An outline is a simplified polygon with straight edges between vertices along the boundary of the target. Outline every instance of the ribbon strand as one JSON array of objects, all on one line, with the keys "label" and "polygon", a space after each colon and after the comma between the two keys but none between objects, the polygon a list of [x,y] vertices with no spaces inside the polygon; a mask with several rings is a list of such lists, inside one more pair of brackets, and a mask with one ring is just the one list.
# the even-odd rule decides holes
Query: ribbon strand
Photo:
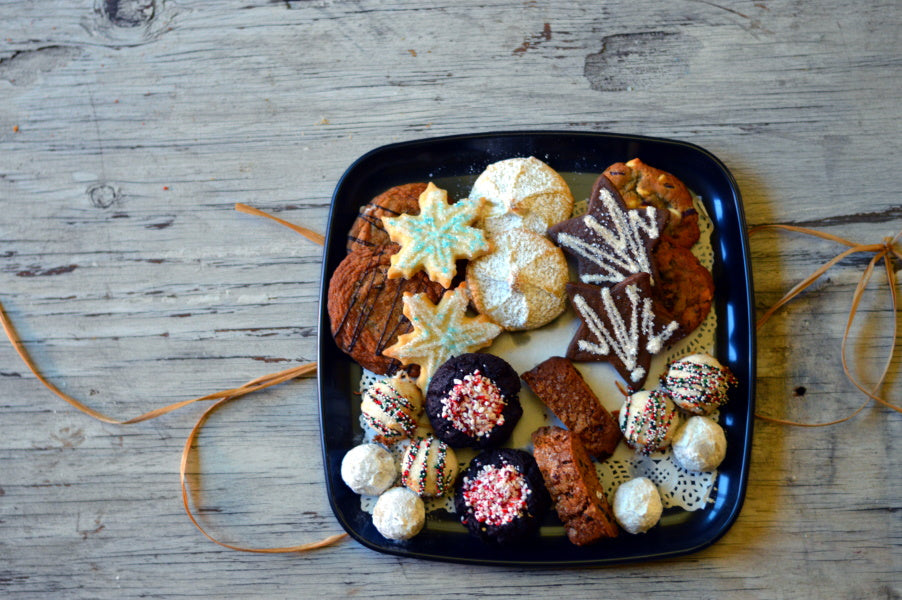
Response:
[{"label": "ribbon strand", "polygon": [[[1,302],[0,304],[0,324],[17,354],[35,377],[54,394],[78,410],[100,421],[110,424],[124,426],[150,420],[175,411],[197,402],[216,401],[202,413],[186,439],[181,458],[179,471],[183,506],[188,518],[205,537],[219,545],[233,550],[254,553],[295,553],[326,547],[348,537],[347,533],[333,535],[312,543],[286,547],[266,548],[249,548],[221,542],[209,534],[201,525],[191,510],[186,472],[198,434],[209,416],[218,408],[227,402],[264,389],[298,378],[316,373],[317,366],[315,362],[310,362],[274,373],[261,376],[249,381],[238,387],[163,406],[129,419],[121,420],[110,417],[90,407],[61,390],[41,374],[17,333]],[[325,240],[322,235],[278,218],[246,205],[238,203],[234,208],[240,212],[269,218],[308,238],[319,245],[323,245]]]},{"label": "ribbon strand", "polygon": [[[860,406],[843,418],[821,423],[806,423],[776,418],[758,413],[754,416],[763,420],[780,424],[807,427],[820,427],[832,425],[847,421],[859,414],[872,400],[897,412],[902,412],[902,407],[892,404],[878,394],[892,363],[896,342],[898,298],[893,260],[902,258],[902,253],[898,246],[902,234],[902,230],[891,238],[885,238],[882,243],[870,244],[859,244],[834,235],[807,228],[787,225],[772,224],[758,226],[751,229],[750,234],[767,229],[783,230],[809,235],[844,245],[849,248],[824,264],[792,288],[778,301],[762,314],[756,325],[756,330],[760,330],[767,321],[783,306],[789,302],[810,286],[833,266],[852,254],[870,252],[874,254],[859,280],[852,297],[851,307],[842,339],[841,350],[842,365],[845,375],[854,386],[867,396]],[[848,364],[847,353],[847,342],[864,292],[870,281],[876,266],[883,259],[890,292],[892,308],[892,341],[886,361],[877,382],[868,390],[853,374]]]}]

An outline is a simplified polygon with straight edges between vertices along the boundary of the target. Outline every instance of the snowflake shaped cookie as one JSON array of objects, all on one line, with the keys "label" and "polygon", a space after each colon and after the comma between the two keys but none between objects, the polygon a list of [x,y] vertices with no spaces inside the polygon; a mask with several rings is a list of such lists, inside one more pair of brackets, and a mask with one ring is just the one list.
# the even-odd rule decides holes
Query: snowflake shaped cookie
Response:
[{"label": "snowflake shaped cookie", "polygon": [[483,200],[465,199],[449,205],[446,191],[430,183],[419,198],[420,214],[415,216],[406,214],[393,218],[383,218],[382,222],[392,241],[400,245],[400,249],[391,259],[391,266],[388,272],[389,278],[411,278],[417,271],[424,270],[430,279],[448,288],[456,274],[456,260],[463,258],[474,258],[488,252],[490,247],[483,231],[471,226],[478,216]]},{"label": "snowflake shaped cookie", "polygon": [[468,296],[464,285],[444,294],[437,305],[432,303],[426,294],[421,293],[415,294],[405,293],[403,297],[403,312],[413,326],[413,331],[398,337],[398,342],[383,351],[385,355],[393,357],[405,364],[416,364],[421,367],[417,383],[421,390],[425,390],[431,377],[438,367],[453,356],[471,352],[489,346],[497,335],[501,332],[501,328],[484,316],[470,317],[466,315]]},{"label": "snowflake shaped cookie", "polygon": [[647,377],[652,355],[659,353],[678,327],[677,321],[667,321],[655,309],[650,295],[651,289],[649,274],[639,273],[612,287],[601,287],[580,283],[567,284],[567,291],[574,309],[582,321],[570,344],[566,356],[574,361],[606,361],[611,363],[632,389],[640,389]]}]

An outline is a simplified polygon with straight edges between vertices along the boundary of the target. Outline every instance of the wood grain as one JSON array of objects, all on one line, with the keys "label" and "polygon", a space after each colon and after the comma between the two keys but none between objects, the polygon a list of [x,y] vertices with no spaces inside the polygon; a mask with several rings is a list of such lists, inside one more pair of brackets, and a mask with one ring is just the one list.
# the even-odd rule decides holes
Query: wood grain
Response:
[{"label": "wood grain", "polygon": [[[390,142],[436,135],[514,129],[609,131],[671,137],[702,145],[726,162],[739,183],[749,224],[784,223],[815,227],[858,241],[876,241],[902,228],[899,57],[902,11],[897,1],[809,3],[797,0],[637,2],[290,0],[42,0],[0,0],[0,298],[37,363],[63,390],[116,417],[131,417],[156,406],[241,384],[250,378],[314,359],[322,250],[288,229],[232,210],[239,201],[324,232],[332,189],[346,167],[366,150]],[[425,563],[378,554],[350,542],[300,556],[254,556],[227,551],[206,541],[181,513],[177,473],[181,446],[201,407],[128,428],[100,424],[68,408],[38,385],[8,345],[0,345],[0,594],[9,598],[346,597],[634,597],[665,592],[673,598],[900,598],[900,415],[871,406],[845,426],[808,430],[757,423],[748,494],[739,521],[715,546],[684,558],[602,569],[520,570]],[[225,541],[256,546],[300,544],[338,531],[323,490],[314,382],[288,384],[229,404],[213,416],[201,435],[196,498],[205,527]],[[839,342],[864,256],[848,259],[765,327],[759,338],[758,405],[767,414],[814,420],[837,418],[861,401],[839,366]],[[762,310],[839,249],[831,244],[783,234],[763,234],[752,241],[757,304]],[[886,296],[867,296],[854,349],[856,367],[872,379],[891,342]],[[902,398],[902,358],[896,356],[885,388],[888,398]]]}]

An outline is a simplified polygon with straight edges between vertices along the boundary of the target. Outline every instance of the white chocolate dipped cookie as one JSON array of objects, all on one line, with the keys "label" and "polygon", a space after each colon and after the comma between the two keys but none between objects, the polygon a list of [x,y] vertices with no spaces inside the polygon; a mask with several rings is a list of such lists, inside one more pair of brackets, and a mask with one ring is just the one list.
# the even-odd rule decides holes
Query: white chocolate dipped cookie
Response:
[{"label": "white chocolate dipped cookie", "polygon": [[573,209],[574,199],[567,183],[557,172],[539,159],[532,157],[517,157],[490,164],[476,180],[469,195],[471,200],[485,199],[478,225],[487,231],[490,237],[510,229],[523,228],[544,235],[548,227],[570,217]]},{"label": "white chocolate dipped cookie", "polygon": [[542,235],[522,229],[513,229],[498,234],[494,239],[494,252],[469,262],[467,269],[467,285],[474,305],[478,311],[507,330],[526,330],[543,326],[562,313],[566,305],[566,287],[569,277],[567,262],[562,251]]}]

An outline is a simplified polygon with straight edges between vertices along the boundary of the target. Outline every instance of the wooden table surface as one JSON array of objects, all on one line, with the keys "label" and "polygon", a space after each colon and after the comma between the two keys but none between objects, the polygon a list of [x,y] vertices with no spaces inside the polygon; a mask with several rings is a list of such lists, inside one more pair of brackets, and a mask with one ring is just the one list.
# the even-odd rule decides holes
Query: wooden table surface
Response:
[{"label": "wooden table surface", "polygon": [[[902,6],[896,1],[705,0],[592,2],[365,0],[1,0],[0,5],[0,299],[35,361],[55,385],[98,410],[121,419],[315,359],[322,249],[284,228],[232,210],[239,201],[324,232],[332,190],[345,168],[363,152],[386,143],[448,134],[518,129],[554,129],[663,136],[702,145],[724,161],[739,182],[748,224],[783,223],[812,227],[860,242],[876,242],[902,229],[902,102]],[[351,541],[302,555],[258,555],[230,551],[205,540],[182,511],[178,472],[183,442],[201,411],[199,404],[139,425],[103,424],[65,405],[33,378],[8,344],[0,344],[0,596],[7,598],[156,598],[529,597],[818,598],[900,598],[900,414],[872,405],[848,423],[813,430],[756,422],[747,499],[736,524],[714,546],[687,557],[607,568],[522,570],[421,562],[375,553]],[[293,382],[231,403],[214,414],[200,435],[200,522],[223,542],[262,547],[300,544],[339,532],[323,486],[315,382]],[[844,378],[839,348],[853,290],[870,256],[845,260],[763,329],[758,340],[758,407],[773,416],[820,421],[842,417],[865,398]],[[761,233],[752,243],[757,308],[761,311],[842,247],[796,234]],[[863,303],[849,351],[851,367],[873,381],[893,339],[885,274],[878,273]],[[897,353],[886,380],[885,398],[902,398],[902,357]]]}]

